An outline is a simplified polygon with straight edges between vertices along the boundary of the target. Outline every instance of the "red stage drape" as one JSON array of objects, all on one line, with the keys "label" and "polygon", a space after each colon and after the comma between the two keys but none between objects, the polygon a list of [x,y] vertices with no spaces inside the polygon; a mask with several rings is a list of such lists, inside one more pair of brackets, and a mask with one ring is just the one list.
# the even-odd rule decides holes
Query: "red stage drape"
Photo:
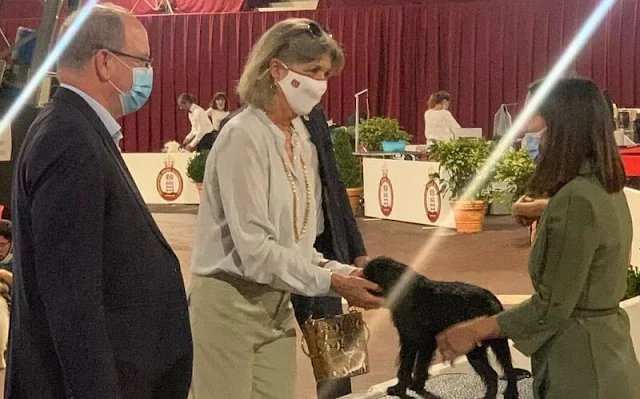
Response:
[{"label": "red stage drape", "polygon": [[[155,68],[154,91],[151,100],[140,112],[123,120],[125,151],[159,151],[164,142],[171,139],[181,140],[189,130],[187,115],[176,110],[175,101],[180,92],[192,91],[206,107],[215,91],[229,92],[232,107],[239,105],[233,90],[249,50],[260,35],[277,21],[292,16],[312,17],[328,28],[344,47],[348,62],[342,74],[332,79],[323,103],[330,117],[339,122],[354,111],[354,92],[369,87],[372,114],[399,118],[403,126],[415,135],[417,143],[423,142],[423,115],[428,94],[437,90],[449,90],[453,96],[452,111],[462,126],[481,127],[489,134],[494,114],[502,103],[522,102],[529,83],[548,72],[598,1],[592,0],[495,0],[469,3],[432,3],[414,6],[333,8],[297,13],[246,13],[202,15],[148,16],[141,17],[149,32]],[[620,0],[576,62],[575,71],[593,79],[602,87],[607,89],[618,106],[640,106],[640,64],[635,60],[640,51],[640,29],[636,23],[640,15],[639,0]],[[0,26],[18,26],[14,22],[0,21]]]}]

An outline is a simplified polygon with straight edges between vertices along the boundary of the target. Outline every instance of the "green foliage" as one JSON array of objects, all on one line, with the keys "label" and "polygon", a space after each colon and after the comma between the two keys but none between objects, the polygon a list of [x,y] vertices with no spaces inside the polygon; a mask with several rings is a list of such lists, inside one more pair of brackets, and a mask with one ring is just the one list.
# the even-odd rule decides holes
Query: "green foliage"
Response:
[{"label": "green foliage", "polygon": [[510,196],[510,200],[514,202],[526,193],[527,184],[535,171],[536,166],[526,149],[523,148],[518,151],[514,149],[510,149],[497,166],[495,179],[508,184],[507,192]]},{"label": "green foliage", "polygon": [[354,140],[346,128],[342,127],[334,130],[333,135],[333,144],[337,167],[342,181],[346,188],[359,188],[363,186],[362,178],[361,163],[357,156],[353,155],[354,147]]},{"label": "green foliage", "polygon": [[624,300],[629,299],[640,295],[640,273],[639,269],[634,267],[630,266],[628,270],[627,287],[627,291]]},{"label": "green foliage", "polygon": [[186,173],[189,178],[195,183],[202,183],[204,176],[206,162],[209,154],[209,149],[196,154],[193,158],[192,156],[188,161]]},{"label": "green foliage", "polygon": [[412,137],[410,134],[402,130],[397,120],[390,118],[377,117],[366,120],[358,127],[359,133],[359,139],[368,151],[377,152],[382,151],[382,141],[404,141],[409,142]]},{"label": "green foliage", "polygon": [[[464,138],[444,141],[434,140],[427,151],[430,158],[440,163],[440,172],[431,176],[440,179],[443,171],[446,171],[449,177],[442,180],[441,192],[445,193],[450,191],[452,199],[460,199],[466,187],[481,170],[493,148],[493,143],[482,139],[468,139]],[[475,194],[468,199],[482,200],[492,203],[496,198],[496,193],[493,188],[494,178],[494,171],[483,178],[483,183],[475,190]]]}]

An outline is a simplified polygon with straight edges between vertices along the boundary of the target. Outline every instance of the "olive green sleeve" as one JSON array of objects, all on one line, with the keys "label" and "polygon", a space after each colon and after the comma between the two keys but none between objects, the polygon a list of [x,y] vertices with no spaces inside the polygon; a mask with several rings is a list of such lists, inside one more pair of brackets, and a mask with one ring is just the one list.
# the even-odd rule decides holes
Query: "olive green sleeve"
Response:
[{"label": "olive green sleeve", "polygon": [[573,193],[564,193],[550,203],[547,212],[546,257],[535,282],[536,292],[531,298],[518,306],[502,313],[497,318],[502,334],[513,340],[517,348],[524,354],[530,356],[552,337],[569,319],[582,294],[598,241],[598,231],[595,214],[592,204],[583,196]]}]

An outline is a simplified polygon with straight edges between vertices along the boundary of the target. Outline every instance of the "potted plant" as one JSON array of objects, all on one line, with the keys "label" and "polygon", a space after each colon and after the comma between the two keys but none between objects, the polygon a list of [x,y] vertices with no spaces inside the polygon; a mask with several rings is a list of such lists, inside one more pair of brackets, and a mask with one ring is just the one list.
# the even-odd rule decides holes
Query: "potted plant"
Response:
[{"label": "potted plant", "polygon": [[481,170],[493,147],[493,143],[482,139],[468,139],[464,138],[444,141],[435,140],[428,148],[428,156],[441,164],[439,172],[430,177],[440,179],[442,183],[441,188],[442,193],[450,193],[451,197],[450,201],[456,223],[458,233],[474,233],[482,231],[487,204],[492,202],[496,197],[496,193],[493,187],[493,176],[486,176],[481,186],[474,188],[475,193],[468,199],[462,197],[464,191],[472,180]]},{"label": "potted plant", "polygon": [[402,130],[397,120],[390,118],[377,117],[366,120],[358,127],[359,135],[359,139],[362,144],[367,150],[372,152],[389,151],[403,151],[407,143],[411,140],[412,136],[408,133]]},{"label": "potted plant", "polygon": [[360,207],[360,202],[363,192],[363,187],[361,163],[359,158],[353,154],[354,146],[354,142],[352,137],[346,128],[342,127],[333,130],[333,142],[336,164],[342,181],[346,188],[352,210],[354,215],[358,214]]},{"label": "potted plant", "polygon": [[195,183],[200,199],[202,198],[202,184],[204,176],[206,162],[209,154],[209,150],[205,150],[196,154],[196,155],[188,160],[186,173],[189,178]]},{"label": "potted plant", "polygon": [[630,266],[628,271],[627,286],[627,291],[623,300],[630,299],[640,295],[640,270],[636,267]]},{"label": "potted plant", "polygon": [[499,163],[496,168],[495,181],[506,183],[507,187],[503,192],[510,202],[515,202],[526,193],[527,185],[532,176],[535,171],[536,166],[525,148],[518,150],[512,148],[506,154]]}]

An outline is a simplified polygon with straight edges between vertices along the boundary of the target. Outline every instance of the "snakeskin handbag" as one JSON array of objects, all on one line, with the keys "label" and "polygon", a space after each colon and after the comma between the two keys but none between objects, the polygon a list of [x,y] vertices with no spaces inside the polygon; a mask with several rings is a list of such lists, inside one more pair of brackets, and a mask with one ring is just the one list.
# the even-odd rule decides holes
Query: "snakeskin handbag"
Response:
[{"label": "snakeskin handbag", "polygon": [[369,372],[369,359],[367,345],[369,338],[369,330],[362,317],[362,313],[352,309],[349,313],[322,319],[308,319],[302,327],[303,336],[301,344],[303,352],[311,359],[315,377],[317,382],[340,378],[351,377],[365,374]]}]

